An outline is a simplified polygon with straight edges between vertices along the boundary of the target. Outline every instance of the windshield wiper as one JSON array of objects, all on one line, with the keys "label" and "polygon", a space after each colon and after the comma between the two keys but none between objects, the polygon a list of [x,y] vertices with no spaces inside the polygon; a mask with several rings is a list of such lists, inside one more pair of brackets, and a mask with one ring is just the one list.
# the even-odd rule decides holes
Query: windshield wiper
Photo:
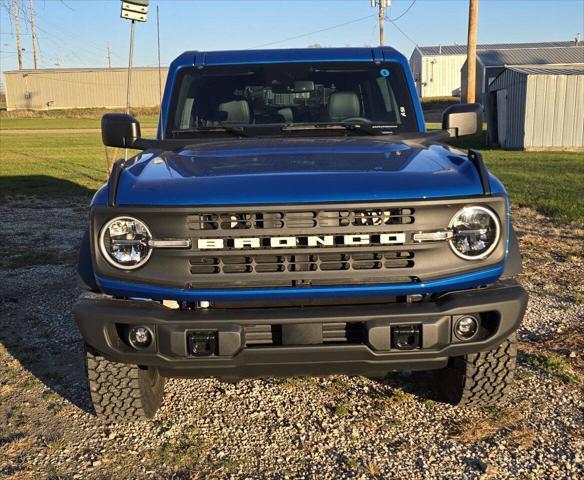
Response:
[{"label": "windshield wiper", "polygon": [[173,135],[179,135],[193,133],[228,133],[236,136],[243,137],[250,137],[251,135],[242,127],[236,126],[232,126],[220,125],[222,126],[208,127],[193,128],[187,129],[182,129],[172,130],[171,133]]},{"label": "windshield wiper", "polygon": [[322,124],[300,125],[290,124],[286,125],[281,128],[282,131],[309,130],[328,130],[343,129],[365,135],[374,135],[374,136],[387,134],[392,132],[384,131],[385,126],[375,127],[371,125],[367,124],[339,123],[335,123],[333,124]]}]

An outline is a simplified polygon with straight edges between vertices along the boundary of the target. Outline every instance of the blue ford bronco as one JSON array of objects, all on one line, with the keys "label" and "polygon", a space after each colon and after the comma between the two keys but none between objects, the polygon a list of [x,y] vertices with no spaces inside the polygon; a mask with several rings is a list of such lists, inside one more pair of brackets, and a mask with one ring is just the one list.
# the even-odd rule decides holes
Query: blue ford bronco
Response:
[{"label": "blue ford bronco", "polygon": [[138,121],[128,114],[106,114],[101,121],[104,145],[141,151],[135,157],[116,161],[107,184],[97,191],[91,203],[90,224],[81,248],[79,275],[85,290],[73,311],[86,345],[87,374],[95,413],[109,420],[152,418],[162,401],[166,377],[218,377],[230,381],[248,377],[344,374],[380,377],[395,371],[433,370],[437,398],[453,404],[473,405],[500,402],[510,385],[516,365],[516,332],[526,309],[527,293],[513,278],[521,271],[521,257],[510,220],[508,195],[499,180],[489,173],[478,151],[461,152],[439,142],[481,132],[483,123],[481,105],[453,105],[443,113],[443,130],[428,134],[407,59],[391,48],[346,48],[248,51],[186,52],[170,65],[156,139],[142,138]]}]

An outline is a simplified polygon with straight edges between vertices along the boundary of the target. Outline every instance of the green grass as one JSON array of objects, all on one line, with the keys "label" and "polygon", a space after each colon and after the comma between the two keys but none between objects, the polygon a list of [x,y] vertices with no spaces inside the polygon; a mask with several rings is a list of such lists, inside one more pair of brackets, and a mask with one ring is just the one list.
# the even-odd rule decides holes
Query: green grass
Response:
[{"label": "green grass", "polygon": [[[100,134],[96,132],[78,133],[16,134],[0,133],[0,195],[53,195],[90,194],[105,182],[107,177],[106,171],[105,150],[101,142]],[[480,141],[471,140],[457,143],[460,148],[476,147],[480,148],[490,169],[505,185],[515,205],[530,207],[564,222],[584,223],[584,159],[582,154],[558,152],[523,152],[496,150],[486,150]],[[96,121],[89,119],[33,119],[2,119],[3,124],[6,120],[30,122],[58,122],[71,121],[75,122]],[[123,151],[118,150],[119,157]]]},{"label": "green grass", "polygon": [[510,195],[511,201],[516,205],[529,207],[564,222],[573,222],[584,224],[584,159],[582,154],[576,153],[548,152],[518,152],[498,150],[483,151],[484,158],[490,170],[502,181]]},{"label": "green grass", "polygon": [[89,194],[105,182],[107,178],[105,151],[99,133],[53,134],[12,134],[0,133],[0,195],[45,195],[64,196],[74,194]]},{"label": "green grass", "polygon": [[530,353],[525,355],[525,362],[545,372],[550,376],[555,377],[568,384],[575,383],[580,383],[572,368],[565,358],[561,357],[562,356],[546,353],[538,353],[532,354]]}]

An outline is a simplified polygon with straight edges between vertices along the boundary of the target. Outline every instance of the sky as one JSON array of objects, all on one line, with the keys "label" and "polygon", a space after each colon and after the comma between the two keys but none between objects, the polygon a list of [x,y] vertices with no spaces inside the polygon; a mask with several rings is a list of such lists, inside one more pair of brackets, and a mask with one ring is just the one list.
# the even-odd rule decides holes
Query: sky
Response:
[{"label": "sky", "polygon": [[[376,12],[367,0],[151,0],[148,22],[137,24],[134,65],[141,66],[157,65],[156,7],[160,8],[161,53],[162,64],[167,65],[184,50],[206,50],[304,47],[315,44],[326,46],[370,46],[379,44]],[[120,0],[34,0],[41,68],[107,67],[107,43],[111,45],[113,66],[127,66],[130,22],[120,18]],[[584,0],[480,0],[479,27],[479,43],[525,42],[571,40],[579,33],[584,37]],[[394,0],[387,14],[396,23],[386,22],[386,44],[398,49],[409,57],[416,45],[466,44],[468,0]],[[0,71],[18,69],[14,26],[8,11],[14,0],[0,0]],[[25,68],[32,68],[32,53],[30,29],[27,21],[29,0],[20,0],[20,22]]]}]

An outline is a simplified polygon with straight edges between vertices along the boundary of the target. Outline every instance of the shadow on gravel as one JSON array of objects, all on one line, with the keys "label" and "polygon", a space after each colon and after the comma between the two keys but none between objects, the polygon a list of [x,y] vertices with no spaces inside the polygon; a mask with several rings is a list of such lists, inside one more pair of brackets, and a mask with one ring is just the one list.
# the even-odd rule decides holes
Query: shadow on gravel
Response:
[{"label": "shadow on gravel", "polygon": [[[68,196],[84,196],[89,198],[95,191],[87,188],[80,184],[75,182],[47,175],[27,175],[7,176],[0,176],[0,188],[1,196],[25,195],[36,196],[43,196],[47,195],[60,198]],[[87,172],[78,172],[77,176],[81,179],[99,183],[101,179],[97,178],[98,173],[93,171]]]},{"label": "shadow on gravel", "polygon": [[[64,245],[59,239],[63,228],[67,228],[67,239],[81,238],[86,222],[86,196],[78,197],[55,198],[51,197],[35,198],[22,196],[9,199],[0,207],[11,211],[14,216],[10,221],[19,225],[3,230],[4,247],[0,247],[0,253],[6,257],[17,243],[13,237],[17,231],[32,231],[35,235],[25,235],[20,243],[24,253],[37,252],[45,256],[32,258],[28,255],[18,257],[19,262],[13,261],[0,268],[0,343],[20,364],[22,368],[4,364],[2,373],[15,378],[25,389],[30,383],[22,369],[27,370],[48,388],[41,395],[50,404],[57,394],[86,412],[92,411],[85,375],[84,356],[84,346],[71,313],[72,307],[79,293],[76,281],[77,248],[75,239]],[[32,183],[31,188],[41,187],[38,182],[46,181],[54,188],[60,188],[65,194],[72,183],[44,176],[23,177],[23,184],[27,178]],[[53,250],[58,261],[47,261],[48,256]],[[38,235],[46,236],[46,245],[39,241]],[[77,186],[85,196],[90,191]]]},{"label": "shadow on gravel", "polygon": [[[87,413],[93,413],[85,376],[84,347],[75,325],[68,311],[64,311],[52,329],[46,322],[53,320],[49,314],[44,320],[34,315],[10,315],[9,320],[0,331],[0,341],[8,351],[21,365],[25,369],[33,375],[49,389]],[[0,311],[5,318],[5,303],[21,302],[11,296],[2,298],[0,305]],[[50,398],[50,392],[45,392],[42,397]],[[67,290],[74,296],[75,287]]]}]

